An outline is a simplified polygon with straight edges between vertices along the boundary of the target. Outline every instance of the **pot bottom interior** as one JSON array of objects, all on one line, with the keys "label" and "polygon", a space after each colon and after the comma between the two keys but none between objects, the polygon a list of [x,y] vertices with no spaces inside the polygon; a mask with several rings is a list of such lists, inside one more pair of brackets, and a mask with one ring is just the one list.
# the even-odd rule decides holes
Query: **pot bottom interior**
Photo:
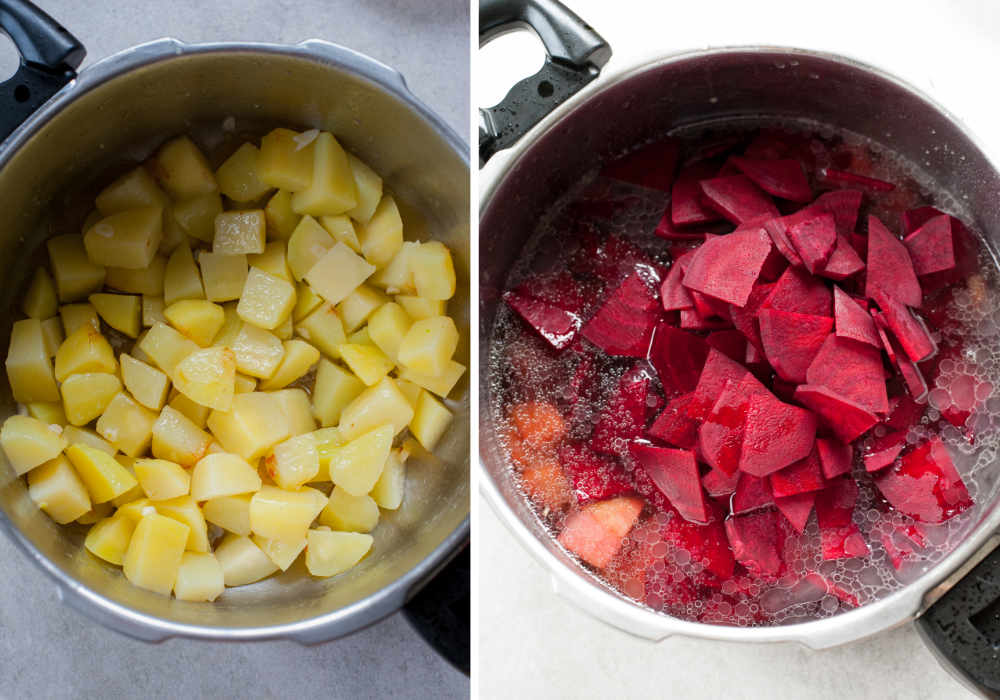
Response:
[{"label": "pot bottom interior", "polygon": [[[716,524],[704,527],[683,521],[675,509],[657,507],[647,497],[638,520],[608,564],[598,569],[577,559],[580,575],[590,576],[638,604],[681,619],[742,626],[780,625],[824,618],[882,598],[925,575],[971,532],[995,499],[1000,482],[995,461],[1000,438],[1000,352],[1000,288],[993,254],[979,237],[978,271],[928,300],[922,310],[939,349],[934,357],[919,364],[930,391],[919,407],[922,416],[905,425],[904,455],[936,436],[942,440],[971,497],[971,507],[939,523],[918,522],[890,505],[861,461],[861,451],[893,430],[879,423],[858,445],[851,474],[859,489],[851,519],[870,553],[825,560],[815,510],[800,534],[786,524],[779,529],[780,572],[760,576],[738,562],[730,576],[719,576],[715,548],[730,548],[723,521],[733,517],[730,494],[711,499]],[[498,478],[513,481],[536,522],[529,527],[540,537],[557,538],[586,503],[637,492],[648,495],[626,441],[615,442],[596,458],[604,466],[585,475],[567,464],[592,447],[609,399],[627,373],[645,373],[655,390],[647,396],[646,430],[668,400],[652,365],[632,357],[609,357],[578,336],[568,348],[557,351],[506,305],[500,303],[490,341],[488,410],[507,455],[507,470]],[[684,241],[661,239],[654,232],[669,203],[669,193],[628,183],[597,170],[586,174],[542,216],[507,277],[505,289],[547,288],[560,297],[585,297],[579,307],[584,325],[627,272],[603,290],[591,277],[595,267],[613,268],[627,261],[622,248],[607,244],[609,234],[631,243],[664,269],[686,249]],[[727,153],[738,152],[764,131],[780,131],[820,167],[859,172],[898,185],[893,192],[865,191],[857,231],[871,213],[897,233],[903,211],[929,204],[976,227],[961,198],[943,189],[920,163],[904,159],[870,139],[813,122],[748,118],[699,123],[663,135],[679,141],[681,160],[716,147],[723,163]],[[520,442],[514,407],[538,402],[559,410],[566,432],[558,444],[543,449]],[[813,180],[814,194],[843,186]],[[782,215],[802,206],[782,203]],[[703,479],[708,465],[700,464]]]}]

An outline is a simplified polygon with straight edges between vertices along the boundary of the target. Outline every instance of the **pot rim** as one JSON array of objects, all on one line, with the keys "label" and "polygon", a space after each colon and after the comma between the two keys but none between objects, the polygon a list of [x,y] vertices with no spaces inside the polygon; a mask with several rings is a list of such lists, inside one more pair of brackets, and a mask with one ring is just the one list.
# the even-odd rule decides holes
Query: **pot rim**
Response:
[{"label": "pot rim", "polygon": [[[513,535],[549,573],[553,589],[592,616],[633,635],[657,641],[676,635],[722,641],[762,643],[796,642],[813,649],[824,649],[859,640],[914,620],[999,543],[1000,511],[996,501],[956,548],[915,581],[872,603],[820,620],[767,627],[734,627],[681,620],[638,605],[591,577],[578,574],[579,564],[562,564],[528,528],[506,502],[479,452],[479,489],[495,513]],[[567,121],[579,106],[621,82],[655,70],[710,56],[743,54],[760,56],[805,57],[833,63],[872,75],[908,93],[927,104],[955,126],[993,166],[999,161],[960,120],[926,93],[883,68],[844,54],[778,45],[733,45],[702,49],[679,50],[603,71],[601,76],[554,109],[512,147],[493,156],[482,169],[480,185],[480,221],[489,207],[498,188],[535,142]],[[479,399],[489,395],[481,374]]]},{"label": "pot rim", "polygon": [[[470,517],[467,513],[462,522],[420,562],[384,588],[345,607],[302,620],[274,625],[239,628],[184,624],[142,612],[116,602],[75,580],[41,553],[10,520],[4,512],[0,510],[0,527],[30,559],[55,581],[59,598],[87,616],[112,629],[142,640],[157,642],[174,637],[231,641],[287,639],[306,644],[318,643],[346,635],[376,623],[400,609],[469,542],[470,535]],[[79,75],[39,108],[0,144],[0,170],[4,167],[24,144],[68,104],[103,84],[140,67],[195,55],[218,53],[249,53],[291,57],[323,64],[352,73],[397,98],[431,126],[468,167],[470,158],[468,145],[448,124],[410,91],[402,74],[381,62],[346,47],[323,40],[311,39],[292,45],[258,42],[231,42],[189,43],[172,38],[162,38],[123,50],[82,69]]]}]

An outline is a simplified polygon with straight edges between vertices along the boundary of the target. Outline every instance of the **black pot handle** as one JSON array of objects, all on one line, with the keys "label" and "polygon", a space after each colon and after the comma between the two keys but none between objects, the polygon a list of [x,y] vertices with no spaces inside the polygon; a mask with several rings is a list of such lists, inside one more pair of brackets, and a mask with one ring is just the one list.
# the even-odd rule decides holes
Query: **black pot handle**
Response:
[{"label": "black pot handle", "polygon": [[82,44],[49,15],[27,0],[0,0],[0,29],[12,39],[20,55],[20,68],[10,79],[0,84],[0,142],[9,135],[39,107],[76,76],[75,70],[84,59],[86,52]]},{"label": "black pot handle", "polygon": [[495,106],[479,110],[480,121],[479,132],[480,166],[498,151],[509,147],[557,106],[597,77],[611,55],[611,47],[591,27],[557,0],[480,0],[480,46],[499,35],[526,25],[539,36],[546,50],[545,63],[540,71],[514,85],[503,100]]},{"label": "black pot handle", "polygon": [[403,607],[403,614],[425,641],[454,666],[466,675],[470,674],[470,643],[471,639],[470,612],[470,560],[469,547],[467,546],[412,599]]}]

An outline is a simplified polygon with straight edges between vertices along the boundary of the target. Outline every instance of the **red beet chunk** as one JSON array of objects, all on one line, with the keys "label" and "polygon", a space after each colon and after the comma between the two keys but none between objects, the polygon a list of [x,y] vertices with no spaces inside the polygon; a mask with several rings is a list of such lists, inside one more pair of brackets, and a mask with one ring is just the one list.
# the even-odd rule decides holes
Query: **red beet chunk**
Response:
[{"label": "red beet chunk", "polygon": [[895,185],[878,179],[851,172],[831,168],[827,168],[823,174],[825,180],[835,183],[846,185],[855,185],[863,187],[867,189],[879,192],[889,192],[895,190]]},{"label": "red beet chunk", "polygon": [[690,292],[682,283],[684,274],[683,269],[678,259],[669,270],[660,288],[660,294],[663,310],[668,311],[693,308],[694,302]]},{"label": "red beet chunk", "polygon": [[745,175],[730,175],[700,181],[699,186],[707,201],[727,219],[733,223],[740,224],[760,219],[778,217],[779,213],[773,202]]},{"label": "red beet chunk", "polygon": [[829,213],[824,213],[796,224],[790,227],[787,235],[807,270],[814,275],[822,271],[831,257],[837,242],[837,234],[834,216]]},{"label": "red beet chunk", "polygon": [[[660,533],[663,539],[674,548],[688,552],[692,561],[707,560],[706,570],[722,581],[732,578],[735,564],[721,517],[716,516],[705,526],[685,520],[676,513],[672,513],[672,517],[662,527]],[[668,507],[668,513],[674,510]]]},{"label": "red beet chunk", "polygon": [[842,189],[824,193],[819,196],[812,206],[820,207],[834,215],[838,233],[846,236],[855,231],[858,213],[864,196],[861,191],[849,189]]},{"label": "red beet chunk", "polygon": [[756,316],[762,305],[770,294],[774,286],[773,284],[756,284],[752,290],[745,307],[731,307],[730,312],[731,320],[735,328],[741,332],[750,344],[762,353],[762,348]]},{"label": "red beet chunk", "polygon": [[853,523],[852,516],[858,493],[858,487],[852,479],[848,477],[834,480],[828,487],[817,494],[815,505],[821,536],[823,560],[865,556],[869,554],[869,548],[857,526]]},{"label": "red beet chunk", "polygon": [[878,471],[892,464],[906,445],[906,431],[896,431],[877,438],[872,443],[863,458],[866,470],[870,473]]},{"label": "red beet chunk", "polygon": [[717,350],[737,362],[743,362],[746,355],[747,342],[742,333],[737,330],[733,329],[731,330],[721,330],[710,333],[706,338],[706,342],[708,346]]},{"label": "red beet chunk", "polygon": [[878,422],[877,416],[858,404],[824,387],[803,384],[795,390],[795,398],[816,414],[833,432],[842,442],[849,443],[868,430]]},{"label": "red beet chunk", "polygon": [[889,407],[882,356],[880,350],[868,345],[830,333],[806,371],[806,383],[826,387],[835,393],[850,399],[873,413],[888,413]]},{"label": "red beet chunk", "polygon": [[775,498],[774,501],[777,508],[797,532],[801,534],[804,530],[813,508],[816,496],[815,492],[806,492],[787,497]]},{"label": "red beet chunk", "polygon": [[874,323],[868,311],[839,287],[834,285],[834,305],[835,331],[837,336],[857,341],[881,349],[882,343]]},{"label": "red beet chunk", "polygon": [[885,421],[885,425],[890,429],[905,431],[919,422],[925,411],[927,405],[918,403],[908,393],[890,399],[890,412]]},{"label": "red beet chunk", "polygon": [[739,465],[740,470],[753,475],[762,477],[788,466],[809,455],[814,445],[817,424],[815,416],[809,411],[780,401],[771,394],[764,392],[750,397]]},{"label": "red beet chunk", "polygon": [[933,218],[945,213],[936,208],[931,206],[923,206],[904,211],[901,217],[903,232],[904,236],[911,234]]},{"label": "red beet chunk", "polygon": [[876,216],[868,216],[868,241],[866,283],[866,296],[874,299],[874,292],[880,288],[895,299],[910,307],[920,307],[922,302],[922,291],[906,246],[889,231]]},{"label": "red beet chunk", "polygon": [[699,241],[704,240],[707,232],[704,227],[686,227],[676,226],[673,222],[671,216],[671,209],[668,207],[658,223],[654,233],[659,237],[665,240],[672,241]]},{"label": "red beet chunk", "polygon": [[611,355],[646,358],[649,348],[650,340],[661,313],[660,304],[655,290],[659,288],[659,279],[655,270],[647,266],[639,266],[618,288],[583,328],[581,333],[589,341]]},{"label": "red beet chunk", "polygon": [[731,501],[732,512],[737,515],[753,511],[774,504],[774,499],[767,478],[756,477],[746,473],[739,472],[739,479]]},{"label": "red beet chunk", "polygon": [[904,243],[910,255],[916,275],[920,276],[952,270],[955,266],[951,217],[943,214],[931,219],[924,224],[920,228],[906,236]]},{"label": "red beet chunk", "polygon": [[639,443],[632,443],[630,449],[633,456],[658,488],[684,518],[693,522],[706,523],[710,520],[710,513],[700,479],[698,467],[693,451],[660,447]]},{"label": "red beet chunk", "polygon": [[833,252],[825,266],[818,274],[829,279],[837,281],[844,281],[865,269],[865,264],[846,236],[838,234]]},{"label": "red beet chunk", "polygon": [[936,353],[937,346],[922,320],[917,317],[902,303],[881,288],[875,287],[870,295],[879,306],[888,327],[909,358],[915,362],[920,362],[928,359]]},{"label": "red beet chunk", "polygon": [[793,159],[753,159],[734,155],[729,160],[761,189],[774,196],[797,202],[809,202],[812,198],[812,192],[800,161]]},{"label": "red beet chunk", "polygon": [[886,533],[881,536],[881,541],[893,566],[897,571],[901,569],[904,561],[914,553],[911,547],[897,545],[891,534]]},{"label": "red beet chunk", "polygon": [[726,520],[725,527],[729,542],[736,560],[757,576],[775,577],[780,573],[782,565],[781,546],[778,524],[778,513],[773,510],[764,510],[756,512],[732,517]]},{"label": "red beet chunk", "polygon": [[565,548],[578,556],[587,563],[599,569],[605,568],[621,548],[623,540],[637,520],[643,506],[642,500],[634,497],[623,496],[613,499],[589,504],[568,517],[558,540]]},{"label": "red beet chunk", "polygon": [[697,444],[700,419],[691,416],[689,411],[692,401],[692,394],[685,394],[671,400],[654,422],[647,432],[649,436],[675,446],[683,448],[692,448]]},{"label": "red beet chunk", "polygon": [[709,496],[713,498],[722,498],[727,497],[734,493],[740,480],[743,475],[739,471],[729,474],[717,469],[709,469],[711,470],[702,477],[702,484]]},{"label": "red beet chunk", "polygon": [[601,174],[606,177],[614,178],[652,189],[670,193],[678,160],[679,151],[677,141],[668,139],[641,147],[607,164]]},{"label": "red beet chunk", "polygon": [[670,215],[673,224],[677,226],[685,226],[716,221],[721,218],[717,211],[704,201],[699,184],[701,180],[711,177],[717,172],[717,165],[709,161],[699,161],[688,166],[679,173],[672,187]]},{"label": "red beet chunk", "polygon": [[826,485],[821,470],[820,460],[817,452],[814,448],[808,456],[783,469],[773,473],[769,477],[771,492],[775,498],[782,498],[816,491],[821,489]]},{"label": "red beet chunk", "polygon": [[683,309],[678,312],[680,321],[679,325],[681,329],[696,331],[707,331],[725,329],[733,326],[729,320],[716,317],[710,317],[702,316],[695,307],[691,309]]},{"label": "red beet chunk", "polygon": [[650,346],[648,359],[656,371],[665,391],[670,392],[686,393],[694,390],[698,383],[710,351],[703,338],[676,328],[663,322],[657,325]]},{"label": "red beet chunk", "polygon": [[583,322],[578,313],[562,308],[554,303],[530,296],[522,288],[506,292],[504,298],[508,305],[544,339],[556,349],[561,350],[571,344]]},{"label": "red beet chunk", "polygon": [[683,279],[683,286],[740,307],[744,307],[771,249],[771,240],[756,228],[709,239],[700,246],[688,264]]},{"label": "red beet chunk", "polygon": [[823,281],[812,276],[803,270],[789,267],[773,287],[770,294],[763,303],[762,308],[769,308],[782,311],[821,316],[832,316],[832,293]]},{"label": "red beet chunk", "polygon": [[627,479],[621,466],[614,461],[598,455],[582,444],[568,444],[560,448],[558,455],[562,469],[571,482],[575,496],[580,504],[608,499],[633,492],[631,482]]},{"label": "red beet chunk", "polygon": [[699,429],[699,448],[704,461],[711,466],[728,474],[735,472],[739,466],[745,426],[751,397],[768,391],[748,372],[740,382],[729,380]]},{"label": "red beet chunk", "polygon": [[716,299],[697,291],[689,290],[694,304],[693,309],[702,317],[708,319],[720,319],[728,321],[730,307],[728,303]]},{"label": "red beet chunk", "polygon": [[715,349],[709,349],[707,357],[693,393],[692,402],[693,417],[704,418],[723,391],[728,381],[741,382],[749,373],[746,368]]},{"label": "red beet chunk", "polygon": [[806,372],[833,327],[833,319],[826,316],[818,316],[782,311],[771,308],[763,308],[758,314],[761,338],[764,352],[770,364],[781,378],[787,381],[801,383],[806,381]]},{"label": "red beet chunk", "polygon": [[591,448],[603,454],[622,455],[626,453],[628,443],[641,436],[645,425],[649,379],[643,375],[638,366],[622,377],[615,391],[609,398],[595,426],[591,440]]},{"label": "red beet chunk", "polygon": [[894,508],[920,522],[931,523],[942,523],[974,505],[965,485],[955,468],[947,449],[941,439],[935,436],[902,458],[896,466],[875,476],[875,482],[885,498]]},{"label": "red beet chunk", "polygon": [[822,473],[825,479],[829,480],[851,471],[853,456],[853,451],[851,445],[842,443],[832,438],[817,438],[816,446]]},{"label": "red beet chunk", "polygon": [[794,214],[786,217],[776,218],[765,222],[764,226],[775,247],[786,259],[792,267],[802,267],[804,264],[802,259],[799,255],[788,234],[789,222],[795,216]]},{"label": "red beet chunk", "polygon": [[593,231],[582,231],[579,235],[583,242],[571,261],[572,268],[577,274],[595,277],[609,285],[619,285],[627,277],[635,272],[638,266],[644,266],[644,273],[649,278],[648,269],[655,271],[656,275],[660,275],[660,270],[643,251],[630,241],[617,235],[603,235]]}]

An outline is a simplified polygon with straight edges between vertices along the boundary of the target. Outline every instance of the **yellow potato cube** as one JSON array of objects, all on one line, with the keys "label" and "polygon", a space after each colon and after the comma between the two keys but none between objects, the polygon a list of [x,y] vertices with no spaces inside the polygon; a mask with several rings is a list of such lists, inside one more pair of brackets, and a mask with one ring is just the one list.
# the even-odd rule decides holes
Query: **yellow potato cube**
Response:
[{"label": "yellow potato cube", "polygon": [[451,254],[448,248],[438,241],[430,241],[421,244],[411,255],[410,264],[417,295],[427,299],[448,300],[454,295],[456,287],[456,279]]},{"label": "yellow potato cube", "polygon": [[212,252],[233,255],[263,253],[265,248],[265,218],[263,210],[254,210],[232,211],[220,213],[215,219],[215,227]]},{"label": "yellow potato cube", "polygon": [[333,304],[324,303],[296,325],[296,330],[299,335],[315,346],[324,354],[334,359],[339,358],[339,346],[348,340],[341,320]]},{"label": "yellow potato cube", "polygon": [[373,275],[369,281],[372,285],[385,289],[387,293],[394,294],[404,293],[414,295],[415,291],[411,261],[413,254],[419,248],[420,243],[412,241],[404,241],[399,250],[388,264]]},{"label": "yellow potato cube", "polygon": [[358,236],[365,259],[377,268],[385,268],[401,249],[403,242],[403,223],[394,199],[391,195],[386,194],[382,198],[369,221],[360,227]]},{"label": "yellow potato cube", "polygon": [[337,305],[337,311],[343,322],[346,333],[351,333],[361,327],[377,309],[389,301],[386,296],[369,286],[362,283]]},{"label": "yellow potato cube", "polygon": [[96,265],[136,269],[146,268],[150,265],[158,249],[162,234],[163,211],[161,207],[144,207],[123,211],[105,218],[95,224],[84,234],[83,241],[89,259]]},{"label": "yellow potato cube", "polygon": [[120,357],[122,379],[125,387],[138,402],[147,408],[158,411],[162,408],[166,400],[170,382],[166,375],[159,370],[133,357],[124,352]]},{"label": "yellow potato cube", "polygon": [[305,275],[305,279],[318,294],[331,304],[337,304],[345,298],[368,278],[377,269],[357,255],[342,243],[338,242],[323,255]]},{"label": "yellow potato cube", "polygon": [[163,296],[154,296],[142,295],[142,325],[145,327],[151,327],[158,322],[166,324],[166,319],[163,314],[165,307]]},{"label": "yellow potato cube", "polygon": [[212,437],[186,416],[168,405],[164,407],[152,426],[152,452],[155,457],[177,463],[185,467],[192,467],[207,454]]},{"label": "yellow potato cube", "polygon": [[397,449],[391,451],[381,475],[370,493],[370,495],[379,507],[389,510],[396,510],[401,505],[405,491],[405,465],[406,453],[402,450]]},{"label": "yellow potato cube", "polygon": [[311,184],[313,176],[314,144],[318,131],[314,130],[301,134],[288,129],[279,128],[272,131],[262,138],[257,161],[257,177],[263,183],[286,190],[297,191],[306,190]]},{"label": "yellow potato cube", "polygon": [[57,457],[67,444],[61,433],[61,427],[54,430],[48,425],[34,418],[15,414],[7,418],[0,430],[0,444],[15,473],[21,475],[36,467]]},{"label": "yellow potato cube", "polygon": [[245,284],[248,273],[248,267],[247,256],[243,254],[231,255],[202,251],[199,256],[198,261],[201,271],[206,299],[212,302],[218,302],[234,300],[239,298]]},{"label": "yellow potato cube", "polygon": [[100,321],[96,309],[88,302],[83,303],[62,305],[59,311],[64,331],[65,336],[71,335],[83,325],[89,325],[96,331],[100,331]]},{"label": "yellow potato cube", "polygon": [[190,475],[179,464],[163,459],[137,459],[134,463],[135,474],[145,494],[153,501],[161,501],[187,495],[190,488]]},{"label": "yellow potato cube", "polygon": [[149,446],[152,439],[152,428],[157,417],[155,413],[137,403],[123,392],[114,397],[97,422],[97,432],[128,456],[134,457],[144,452]]},{"label": "yellow potato cube", "polygon": [[237,535],[249,536],[252,532],[249,515],[249,507],[252,494],[246,493],[237,495],[219,497],[206,501],[203,505],[204,518],[209,522]]},{"label": "yellow potato cube", "polygon": [[399,379],[408,381],[441,397],[446,399],[467,368],[463,365],[451,359],[444,373],[436,376],[429,376],[404,368],[399,374]]},{"label": "yellow potato cube", "polygon": [[290,426],[281,398],[272,393],[253,392],[235,395],[230,412],[212,411],[206,424],[223,448],[248,460],[255,460],[267,453],[274,445],[290,436]]},{"label": "yellow potato cube", "polygon": [[237,373],[235,380],[235,393],[248,393],[256,391],[257,387],[257,380],[253,378]]},{"label": "yellow potato cube", "polygon": [[268,391],[280,389],[302,377],[320,360],[320,351],[303,340],[294,339],[283,342],[284,353],[281,361],[271,378],[262,381],[260,387],[264,391]]},{"label": "yellow potato cube", "polygon": [[182,393],[195,402],[210,408],[225,411],[230,408],[235,390],[236,357],[233,351],[226,347],[212,347],[194,352],[179,363],[174,372],[174,386]]},{"label": "yellow potato cube", "polygon": [[224,590],[224,574],[221,565],[213,554],[185,551],[182,557],[173,588],[174,595],[179,600],[197,602],[213,602]]},{"label": "yellow potato cube", "polygon": [[329,577],[342,573],[356,565],[370,550],[373,542],[372,536],[368,534],[311,529],[307,535],[306,562],[307,570],[315,577]]},{"label": "yellow potato cube", "polygon": [[188,539],[185,545],[186,550],[202,553],[211,551],[208,535],[207,523],[196,500],[186,494],[167,500],[157,501],[152,504],[160,514],[178,521],[189,527]]},{"label": "yellow potato cube", "polygon": [[158,250],[158,254],[162,256],[169,256],[180,244],[188,244],[189,239],[186,233],[177,221],[174,212],[174,206],[169,206],[164,210],[163,223],[163,232]]},{"label": "yellow potato cube", "polygon": [[38,267],[35,271],[21,307],[25,314],[31,318],[42,320],[55,316],[58,311],[58,300],[55,285],[47,270],[43,267]]},{"label": "yellow potato cube", "polygon": [[254,267],[251,267],[236,311],[243,320],[270,331],[275,328],[289,317],[295,304],[296,294],[294,285],[289,281]]},{"label": "yellow potato cube", "polygon": [[288,240],[286,253],[287,263],[295,279],[301,281],[312,268],[337,242],[312,216],[304,216],[298,223]]},{"label": "yellow potato cube", "polygon": [[67,425],[62,432],[62,436],[68,444],[83,444],[102,451],[112,456],[116,455],[118,449],[95,432],[88,428],[83,428],[71,425]]},{"label": "yellow potato cube", "polygon": [[54,375],[57,380],[63,381],[71,374],[93,372],[116,373],[118,368],[113,349],[101,333],[88,324],[79,328],[67,337],[56,353],[54,368]]},{"label": "yellow potato cube", "polygon": [[379,383],[366,389],[342,410],[339,427],[344,440],[351,440],[377,427],[387,424],[393,425],[394,434],[398,434],[409,424],[413,417],[414,409],[391,377],[384,377]]},{"label": "yellow potato cube", "polygon": [[111,327],[132,338],[136,338],[141,330],[141,298],[135,295],[99,293],[90,295],[88,299],[102,319]]},{"label": "yellow potato cube", "polygon": [[260,181],[257,175],[257,166],[259,154],[257,147],[250,143],[244,143],[216,170],[216,177],[221,193],[235,202],[248,202],[260,199],[274,187]]},{"label": "yellow potato cube", "polygon": [[141,497],[125,503],[119,506],[116,514],[122,517],[127,517],[136,524],[147,514],[156,513],[157,509],[151,500],[145,497]]},{"label": "yellow potato cube", "polygon": [[123,211],[138,208],[155,206],[164,207],[169,204],[169,199],[156,183],[145,167],[139,166],[119,177],[98,194],[95,202],[97,209],[102,216],[106,216]]},{"label": "yellow potato cube", "polygon": [[294,326],[291,313],[280,325],[273,330],[274,335],[283,341],[291,339],[294,333]]},{"label": "yellow potato cube", "polygon": [[291,282],[293,278],[286,259],[286,241],[278,240],[266,243],[264,252],[247,256],[248,264],[253,267]]},{"label": "yellow potato cube", "polygon": [[[146,496],[142,486],[138,484],[124,493],[112,499],[109,503],[116,508]],[[111,455],[128,471],[134,476],[135,472],[133,466],[136,459],[126,455],[118,454],[116,449]]]},{"label": "yellow potato cube", "polygon": [[305,548],[307,539],[304,535],[300,538],[292,539],[274,539],[264,538],[258,535],[253,535],[252,540],[271,560],[282,571],[287,570]]},{"label": "yellow potato cube", "polygon": [[243,323],[232,345],[232,350],[235,354],[237,370],[245,374],[263,379],[273,376],[284,355],[284,347],[280,339],[272,333],[257,326],[249,323]]},{"label": "yellow potato cube", "polygon": [[407,313],[414,320],[419,320],[435,316],[441,316],[445,315],[446,309],[446,302],[443,300],[426,299],[418,296],[404,295],[396,295],[395,300]]},{"label": "yellow potato cube", "polygon": [[84,547],[94,555],[112,564],[121,566],[136,525],[130,518],[118,515],[114,515],[100,520],[91,527],[84,541]]},{"label": "yellow potato cube", "polygon": [[82,236],[73,234],[67,234],[47,239],[46,244],[60,302],[76,301],[85,298],[91,293],[100,289],[105,279],[105,268],[90,261],[88,257]]},{"label": "yellow potato cube", "polygon": [[167,258],[162,255],[156,255],[148,267],[140,269],[131,269],[119,267],[107,267],[105,282],[106,286],[122,292],[141,295],[162,296],[163,292]]},{"label": "yellow potato cube", "polygon": [[422,446],[429,451],[432,451],[449,426],[453,418],[452,414],[439,400],[435,398],[427,391],[422,391],[418,401],[415,410],[413,419],[410,424],[410,431]]},{"label": "yellow potato cube", "polygon": [[287,190],[278,190],[269,200],[265,208],[265,215],[268,238],[283,240],[289,239],[302,217],[292,210],[291,203],[291,193]]},{"label": "yellow potato cube", "polygon": [[292,316],[293,321],[297,323],[305,318],[323,303],[322,298],[317,295],[306,283],[299,283],[297,286],[297,300]]},{"label": "yellow potato cube", "polygon": [[309,398],[305,391],[299,388],[288,388],[269,393],[280,407],[288,422],[289,436],[294,436],[312,432],[317,428],[312,412]]},{"label": "yellow potato cube", "polygon": [[381,305],[368,319],[368,329],[369,335],[375,344],[393,363],[397,363],[399,346],[412,324],[412,320],[401,306],[392,302]]},{"label": "yellow potato cube", "polygon": [[333,453],[334,449],[344,444],[344,441],[337,427],[328,427],[313,431],[313,435],[317,446],[317,452],[319,457],[320,471],[318,475],[311,480],[310,482],[329,481],[329,461]]},{"label": "yellow potato cube", "polygon": [[8,353],[5,364],[8,378],[15,401],[22,403],[28,403],[38,401],[59,401],[61,397],[53,373],[53,366],[45,346],[41,322],[36,319],[24,319],[14,323],[12,328]]},{"label": "yellow potato cube", "polygon": [[74,444],[66,448],[66,454],[86,487],[93,504],[102,504],[128,491],[137,484],[137,479],[112,457],[105,452],[83,444]]},{"label": "yellow potato cube", "polygon": [[271,453],[263,460],[267,475],[281,488],[293,490],[312,480],[319,472],[319,459],[314,435],[309,433],[292,437],[274,446]]},{"label": "yellow potato cube", "polygon": [[184,299],[171,304],[164,309],[164,316],[173,327],[202,347],[207,347],[212,341],[223,325],[225,320],[225,315],[222,307],[204,299]]},{"label": "yellow potato cube", "polygon": [[351,370],[357,376],[368,386],[376,384],[394,367],[394,363],[374,345],[346,343],[339,346],[338,350],[343,360]]},{"label": "yellow potato cube", "polygon": [[89,512],[79,517],[75,522],[81,525],[92,525],[105,518],[110,517],[114,511],[111,501],[99,504],[95,504]]},{"label": "yellow potato cube", "polygon": [[123,560],[123,570],[126,577],[133,585],[165,595],[170,594],[177,576],[187,540],[189,528],[176,520],[154,513],[142,517],[136,526]]},{"label": "yellow potato cube", "polygon": [[215,551],[215,555],[222,568],[224,576],[224,582],[227,587],[233,587],[245,585],[258,581],[278,571],[278,567],[271,560],[249,537],[232,534],[227,534]]},{"label": "yellow potato cube", "polygon": [[361,253],[361,244],[358,238],[354,223],[351,220],[347,215],[336,215],[334,216],[323,216],[319,218],[319,222],[324,229],[332,236],[334,240],[344,243],[355,253]]},{"label": "yellow potato cube", "polygon": [[331,133],[321,132],[316,138],[314,145],[312,178],[308,187],[297,191],[293,188],[292,204],[293,210],[297,213],[315,216],[341,214],[354,208],[358,204],[357,189],[346,153]]},{"label": "yellow potato cube", "polygon": [[174,388],[169,395],[168,405],[185,416],[193,423],[200,428],[204,428],[211,409],[192,400]]},{"label": "yellow potato cube", "polygon": [[173,328],[162,323],[156,323],[149,330],[141,341],[136,346],[152,360],[168,377],[172,376],[177,365],[190,354],[201,349],[196,343]]},{"label": "yellow potato cube", "polygon": [[364,326],[347,337],[347,343],[351,344],[367,346],[377,348],[371,338],[367,326]]},{"label": "yellow potato cube", "polygon": [[364,383],[347,370],[323,358],[319,364],[312,396],[313,411],[323,427],[337,424],[344,408],[354,400],[365,388]]},{"label": "yellow potato cube", "polygon": [[28,411],[28,415],[39,420],[48,425],[55,425],[66,426],[68,423],[61,402],[33,402],[26,405]]},{"label": "yellow potato cube", "polygon": [[310,525],[316,518],[324,507],[328,499],[322,492],[307,486],[295,491],[285,490],[274,486],[264,485],[251,499],[249,511],[252,531],[263,538],[289,540],[304,537]]},{"label": "yellow potato cube", "polygon": [[205,299],[205,294],[198,267],[195,262],[190,246],[185,242],[176,247],[170,255],[165,269],[163,294],[166,307],[182,299]]},{"label": "yellow potato cube", "polygon": [[405,395],[411,406],[415,408],[421,392],[422,391],[421,387],[407,380],[401,378],[397,378],[396,382],[401,392]]},{"label": "yellow potato cube", "polygon": [[237,337],[243,326],[244,322],[239,317],[236,311],[237,304],[234,302],[223,304],[224,318],[224,324],[213,340],[213,345],[233,348]]},{"label": "yellow potato cube", "polygon": [[348,158],[352,173],[358,192],[358,204],[346,213],[352,218],[363,224],[368,222],[372,217],[382,197],[383,185],[381,177],[365,163],[353,155],[348,153]]},{"label": "yellow potato cube", "polygon": [[319,522],[330,527],[335,530],[366,533],[372,531],[378,523],[379,517],[379,508],[376,502],[368,495],[354,496],[342,488],[333,488],[328,502],[319,516]]},{"label": "yellow potato cube", "polygon": [[100,416],[114,397],[122,390],[122,384],[116,375],[104,373],[81,373],[68,376],[60,387],[64,410],[69,423],[76,426],[85,425]]},{"label": "yellow potato cube", "polygon": [[29,495],[36,505],[58,524],[67,524],[89,512],[91,508],[90,498],[85,486],[65,456],[60,455],[31,470],[27,476]]},{"label": "yellow potato cube", "polygon": [[211,243],[214,237],[216,217],[223,212],[223,204],[219,193],[208,193],[178,202],[172,207],[172,214],[176,223],[185,234],[200,241]]},{"label": "yellow potato cube", "polygon": [[394,427],[390,424],[386,424],[349,441],[331,450],[329,464],[330,479],[337,486],[356,496],[366,495],[371,491],[380,476],[388,458],[394,434]]},{"label": "yellow potato cube", "polygon": [[206,501],[223,497],[255,492],[261,488],[261,480],[255,468],[238,455],[227,453],[213,453],[203,457],[194,467],[191,480],[191,497],[197,501]]},{"label": "yellow potato cube", "polygon": [[41,321],[41,328],[46,355],[53,359],[59,347],[65,339],[62,322],[60,316],[56,316]]},{"label": "yellow potato cube", "polygon": [[180,200],[214,192],[218,189],[214,176],[204,155],[188,137],[182,136],[169,141],[161,147],[150,163],[151,172],[174,198]]},{"label": "yellow potato cube", "polygon": [[430,317],[414,322],[398,348],[398,360],[401,366],[421,374],[435,376],[443,374],[448,368],[448,364],[458,345],[459,336],[456,326],[449,316]]}]

